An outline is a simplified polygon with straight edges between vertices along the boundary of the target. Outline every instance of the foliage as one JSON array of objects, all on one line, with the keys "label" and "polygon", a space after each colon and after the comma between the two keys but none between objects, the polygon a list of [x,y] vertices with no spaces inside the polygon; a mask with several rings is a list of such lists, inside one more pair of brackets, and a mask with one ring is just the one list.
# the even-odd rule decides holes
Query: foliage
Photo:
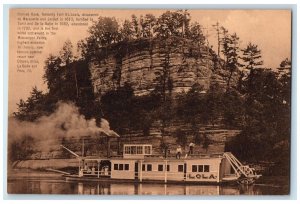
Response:
[{"label": "foliage", "polygon": [[203,139],[200,134],[199,131],[197,131],[194,138],[194,142],[196,145],[200,145],[203,141]]},{"label": "foliage", "polygon": [[20,101],[17,105],[18,107],[18,111],[13,113],[16,118],[20,120],[33,121],[43,114],[47,114],[47,111],[49,111],[52,109],[49,107],[47,107],[47,102],[48,98],[47,95],[37,89],[37,87],[33,87],[29,97],[28,97],[26,101],[20,99]]},{"label": "foliage", "polygon": [[230,35],[227,33],[226,33],[223,39],[223,49],[222,51],[225,56],[226,59],[225,64],[226,62],[226,66],[229,71],[229,75],[227,81],[227,91],[229,91],[230,85],[230,81],[234,72],[237,72],[239,67],[241,64],[238,62],[239,58],[239,45],[238,47],[239,42],[239,38],[236,33]]},{"label": "foliage", "polygon": [[34,153],[33,146],[34,140],[32,137],[28,136],[25,137],[20,140],[22,141],[15,141],[10,144],[8,155],[9,160],[11,161],[24,160],[29,158],[27,157],[31,155]]},{"label": "foliage", "polygon": [[282,78],[278,78],[276,73],[274,71],[265,69],[251,69],[252,78],[248,77],[245,82],[247,85],[251,79],[253,85],[246,90],[245,99],[243,104],[245,119],[245,125],[239,135],[226,144],[226,151],[231,151],[242,159],[250,162],[267,161],[274,161],[278,172],[273,171],[274,175],[278,173],[287,175],[289,167],[289,154],[291,126],[291,118],[290,105],[288,102],[290,97],[289,92],[284,91],[290,82],[290,78],[285,78],[287,84],[283,83]]},{"label": "foliage", "polygon": [[187,142],[187,135],[185,131],[181,129],[177,129],[175,133],[175,135],[177,139],[177,143],[181,145],[182,146],[186,146]]},{"label": "foliage", "polygon": [[70,40],[67,40],[64,44],[62,49],[59,54],[60,54],[60,58],[63,64],[64,63],[65,65],[69,65],[74,59],[72,58],[74,57],[73,52],[73,46]]},{"label": "foliage", "polygon": [[218,83],[211,83],[208,91],[207,94],[205,105],[205,119],[210,122],[213,126],[216,124],[222,113],[223,107],[223,100],[222,100],[224,95],[222,94],[224,93],[222,89]]},{"label": "foliage", "polygon": [[202,26],[198,23],[196,22],[192,24],[190,28],[189,34],[189,38],[193,40],[192,41],[201,44],[199,45],[204,45],[205,43],[205,37],[203,33]]},{"label": "foliage", "polygon": [[239,92],[238,92],[234,90],[229,91],[231,92],[227,92],[223,95],[222,100],[223,113],[222,117],[223,119],[222,123],[228,128],[241,128],[245,126],[245,122],[244,118],[245,112],[244,104],[244,100]]},{"label": "foliage", "polygon": [[125,86],[121,87],[116,90],[110,91],[104,94],[101,99],[101,105],[104,115],[110,122],[112,128],[121,134],[126,132],[126,129],[130,128],[137,130],[142,130],[145,136],[149,135],[150,128],[153,121],[158,118],[158,114],[160,105],[160,97],[155,94],[144,96],[133,96],[133,90],[129,84],[125,84]]},{"label": "foliage", "polygon": [[119,41],[119,25],[117,21],[114,17],[99,17],[98,21],[97,21],[89,28],[90,38],[89,40],[96,43],[95,44],[95,45],[97,48],[108,45],[112,43],[115,43]]},{"label": "foliage", "polygon": [[263,62],[261,59],[261,50],[258,49],[258,45],[253,44],[250,42],[245,49],[242,49],[243,55],[241,58],[243,61],[244,62],[242,66],[246,69],[250,71],[254,69],[254,68],[258,68],[259,66],[263,64]]},{"label": "foliage", "polygon": [[212,144],[211,140],[209,139],[205,133],[204,132],[203,138],[203,142],[202,146],[206,151],[207,153],[210,144]]},{"label": "foliage", "polygon": [[144,18],[141,18],[141,34],[143,38],[151,38],[153,37],[154,29],[156,25],[156,19],[154,15],[150,14],[146,14]]}]

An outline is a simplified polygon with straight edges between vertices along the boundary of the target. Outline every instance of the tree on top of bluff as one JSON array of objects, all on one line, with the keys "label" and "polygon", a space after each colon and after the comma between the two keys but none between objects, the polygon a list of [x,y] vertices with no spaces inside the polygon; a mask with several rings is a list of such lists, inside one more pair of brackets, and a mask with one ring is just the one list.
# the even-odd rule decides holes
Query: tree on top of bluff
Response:
[{"label": "tree on top of bluff", "polygon": [[181,37],[187,37],[190,31],[189,28],[190,20],[190,14],[185,10],[178,10],[178,11],[171,12],[173,11],[168,11],[162,14],[157,20],[156,35],[159,37],[164,38],[168,38],[172,36]]},{"label": "tree on top of bluff", "polygon": [[118,42],[120,39],[119,29],[119,25],[117,21],[114,17],[99,17],[98,21],[94,23],[95,24],[91,26],[88,31],[90,34],[90,40],[94,41],[97,46],[100,47],[106,46],[110,44]]},{"label": "tree on top of bluff", "polygon": [[146,38],[150,38],[154,37],[154,31],[156,24],[156,17],[154,15],[150,14],[146,14],[143,18],[143,16],[141,16],[141,37]]},{"label": "tree on top of bluff", "polygon": [[[191,17],[187,10],[179,10],[175,11],[167,11],[157,18],[151,14],[147,14],[139,17],[132,15],[130,20],[126,19],[123,23],[119,23],[114,17],[100,17],[89,29],[89,36],[84,40],[82,40],[77,44],[83,58],[89,59],[97,55],[101,49],[113,44],[117,44],[121,42],[125,42],[132,40],[138,40],[144,38],[161,38],[166,39],[170,37],[178,37],[191,39],[193,40],[198,39],[203,40],[203,34],[199,37],[201,27],[196,25],[190,26]],[[118,45],[122,47],[122,44]]]}]

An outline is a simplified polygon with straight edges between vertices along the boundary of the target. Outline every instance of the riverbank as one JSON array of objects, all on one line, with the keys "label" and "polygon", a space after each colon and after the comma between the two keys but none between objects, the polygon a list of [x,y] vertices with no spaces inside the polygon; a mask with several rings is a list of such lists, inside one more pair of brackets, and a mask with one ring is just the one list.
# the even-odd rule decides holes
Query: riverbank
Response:
[{"label": "riverbank", "polygon": [[9,169],[7,173],[7,179],[8,181],[15,180],[42,180],[46,179],[57,180],[62,180],[62,174],[49,171],[45,170],[41,170],[23,169]]},{"label": "riverbank", "polygon": [[46,169],[62,169],[72,167],[78,167],[79,160],[77,159],[48,159],[46,160],[22,160],[13,162],[10,166],[15,169],[31,169],[35,170]]}]

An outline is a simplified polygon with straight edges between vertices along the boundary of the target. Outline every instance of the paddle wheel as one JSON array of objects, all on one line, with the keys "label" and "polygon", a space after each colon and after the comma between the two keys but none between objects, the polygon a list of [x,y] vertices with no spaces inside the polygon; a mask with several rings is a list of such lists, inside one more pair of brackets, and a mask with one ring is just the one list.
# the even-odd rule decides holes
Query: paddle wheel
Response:
[{"label": "paddle wheel", "polygon": [[243,165],[232,153],[228,152],[227,152],[225,153],[224,154],[225,158],[228,160],[236,175],[238,179],[237,180],[238,183],[241,184],[249,185],[255,183],[253,182],[261,176],[262,175],[257,175],[254,168],[251,168],[247,165]]}]

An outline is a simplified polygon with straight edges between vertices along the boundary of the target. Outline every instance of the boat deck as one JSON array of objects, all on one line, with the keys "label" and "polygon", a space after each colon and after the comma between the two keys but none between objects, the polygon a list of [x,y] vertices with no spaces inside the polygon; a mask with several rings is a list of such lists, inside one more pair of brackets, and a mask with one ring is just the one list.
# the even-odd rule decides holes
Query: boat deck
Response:
[{"label": "boat deck", "polygon": [[163,156],[165,155],[159,154],[148,155],[144,155],[141,157],[133,157],[127,158],[122,155],[113,155],[109,157],[101,156],[92,156],[82,157],[82,159],[87,160],[108,160],[121,159],[126,160],[141,159],[149,161],[162,161],[166,160],[173,161],[181,161],[190,160],[205,159],[218,158],[222,158],[224,157],[224,153],[215,153],[211,154],[199,154],[185,155],[181,155],[181,157],[177,159],[175,154],[169,155],[166,157]]}]

